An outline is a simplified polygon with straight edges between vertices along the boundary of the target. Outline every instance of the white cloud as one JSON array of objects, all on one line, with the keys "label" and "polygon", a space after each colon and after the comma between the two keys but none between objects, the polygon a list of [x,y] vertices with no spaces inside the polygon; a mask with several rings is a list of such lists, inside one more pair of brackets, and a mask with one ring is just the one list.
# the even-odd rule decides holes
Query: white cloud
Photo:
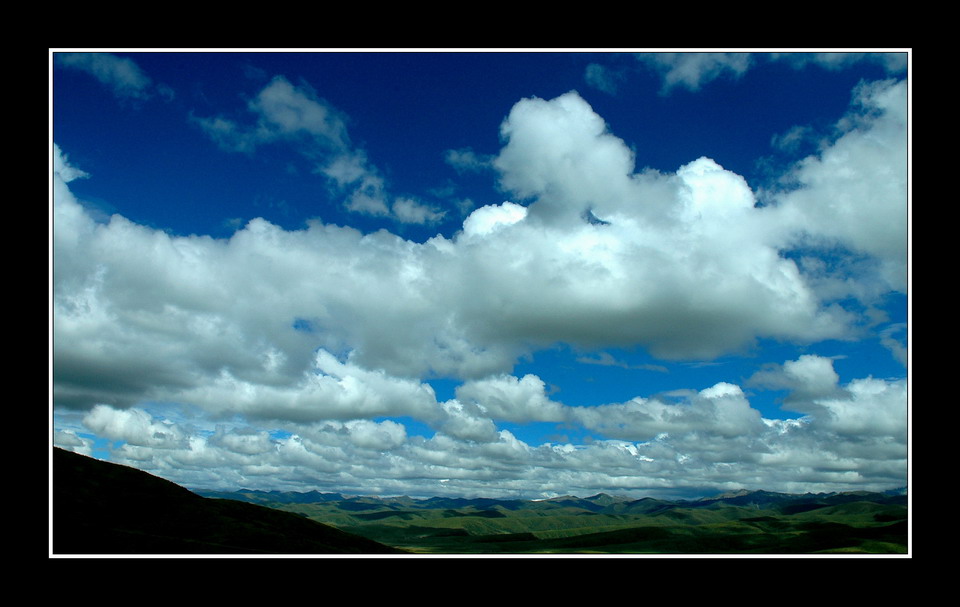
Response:
[{"label": "white cloud", "polygon": [[394,197],[389,193],[387,183],[376,167],[371,164],[365,150],[355,147],[350,140],[345,117],[334,107],[318,97],[315,91],[305,82],[296,87],[284,77],[277,76],[248,103],[247,110],[254,120],[253,124],[245,124],[223,117],[193,117],[194,122],[225,151],[252,153],[260,146],[281,142],[294,147],[314,164],[312,172],[326,176],[344,198],[344,207],[350,211],[377,217],[391,218],[402,223],[431,224],[441,220],[445,213],[410,197]]},{"label": "white cloud", "polygon": [[636,201],[634,189],[630,187],[630,176],[633,171],[633,155],[625,143],[608,132],[606,124],[578,94],[571,92],[549,101],[537,98],[524,99],[515,105],[501,127],[501,136],[508,142],[494,161],[494,165],[500,172],[502,186],[522,199],[537,199],[538,204],[529,210],[544,220],[578,219],[586,209],[602,205],[606,207]]},{"label": "white cloud", "polygon": [[638,60],[659,72],[663,79],[662,93],[667,93],[677,87],[683,87],[692,91],[697,91],[706,83],[722,76],[740,77],[750,68],[753,57],[753,53],[709,52],[664,52],[662,53],[641,53],[636,55]]},{"label": "white cloud", "polygon": [[439,425],[439,431],[448,436],[457,439],[478,442],[489,442],[497,439],[497,429],[492,419],[488,417],[475,405],[466,405],[456,400],[452,400],[441,404],[446,417]]},{"label": "white cloud", "polygon": [[814,419],[815,427],[823,429],[854,440],[861,440],[877,437],[889,438],[902,445],[906,443],[907,420],[906,412],[907,394],[905,381],[890,382],[872,378],[854,380],[845,386],[847,395],[841,397],[818,399],[813,403],[817,406],[811,414]]},{"label": "white cloud", "polygon": [[53,444],[57,447],[85,455],[91,456],[93,452],[93,440],[79,436],[74,430],[54,430]]},{"label": "white cloud", "polygon": [[906,341],[898,338],[898,334],[905,333],[907,328],[905,323],[897,323],[883,330],[880,336],[881,344],[890,351],[896,360],[906,367],[908,363],[908,351]]},{"label": "white cloud", "polygon": [[[314,223],[304,230],[289,232],[258,218],[226,240],[173,236],[114,217],[104,224],[93,221],[74,200],[62,175],[75,171],[61,161],[56,182],[54,217],[57,396],[73,403],[92,399],[124,406],[159,390],[169,396],[201,386],[240,387],[272,393],[301,385],[315,367],[314,350],[345,353],[356,369],[377,370],[400,377],[423,377],[431,373],[475,379],[510,371],[517,357],[536,347],[562,342],[585,348],[643,345],[658,357],[707,359],[749,346],[759,337],[806,341],[848,336],[853,316],[821,301],[804,269],[782,254],[782,247],[815,234],[844,240],[894,267],[904,267],[903,186],[898,174],[882,170],[896,165],[897,149],[880,142],[901,135],[886,113],[857,126],[798,172],[809,186],[786,194],[774,207],[754,208],[754,197],[743,178],[702,157],[671,174],[633,174],[630,151],[579,96],[570,93],[552,101],[520,101],[505,123],[506,145],[496,161],[507,185],[534,201],[527,207],[508,202],[474,210],[458,236],[417,243],[383,232],[363,235],[352,229]],[[844,176],[846,171],[871,178],[870,197]],[[840,197],[818,197],[822,179],[840,189]],[[845,284],[876,280],[874,274],[841,274]],[[412,201],[404,212],[414,221],[428,212]],[[895,97],[870,89],[896,115]],[[582,213],[590,207],[604,223],[585,222]],[[840,215],[863,217],[864,225],[845,225]],[[97,386],[80,382],[96,369]],[[865,164],[857,153],[867,149],[873,163]],[[311,331],[297,330],[300,321],[308,321]]]},{"label": "white cloud", "polygon": [[299,421],[346,420],[387,416],[411,416],[426,420],[436,419],[440,413],[432,387],[417,381],[392,377],[381,371],[371,371],[338,361],[330,353],[320,350],[310,368],[304,370],[299,376],[279,385],[275,374],[266,376],[267,381],[258,381],[250,369],[240,369],[251,379],[244,379],[226,370],[189,389],[175,393],[176,398],[198,405],[216,415],[240,414],[252,418]]},{"label": "white cloud", "polygon": [[466,382],[457,388],[456,395],[460,401],[474,403],[488,416],[494,419],[516,422],[543,421],[561,421],[565,419],[563,405],[548,398],[543,381],[535,375],[528,374],[521,378],[502,375]]},{"label": "white cloud", "polygon": [[361,150],[357,150],[350,154],[341,154],[336,156],[324,166],[317,170],[330,178],[341,188],[360,181],[369,175],[368,162],[365,153]]},{"label": "white cloud", "polygon": [[389,200],[385,191],[385,185],[382,177],[372,172],[365,172],[355,184],[351,184],[353,188],[347,199],[345,206],[351,211],[374,216],[388,216],[390,212]]},{"label": "white cloud", "polygon": [[441,220],[445,213],[411,198],[397,198],[393,203],[392,210],[395,217],[401,222],[411,224],[432,224]]},{"label": "white cloud", "polygon": [[172,98],[174,92],[166,85],[155,85],[150,78],[135,62],[128,58],[123,58],[107,53],[75,52],[71,53],[54,53],[55,65],[66,68],[79,70],[88,73],[110,89],[118,98],[127,99],[145,100],[158,93],[167,98]]},{"label": "white cloud", "polygon": [[590,430],[599,432],[608,437],[629,440],[650,440],[663,433],[684,435],[695,433],[702,436],[718,436],[727,438],[754,434],[763,427],[759,412],[752,408],[739,387],[731,384],[721,383],[710,388],[691,395],[681,403],[667,403],[657,399],[636,398],[626,403],[574,408],[570,412],[570,417]]},{"label": "white cloud", "polygon": [[591,63],[586,68],[584,77],[587,84],[592,87],[611,95],[616,94],[620,85],[627,77],[626,73],[598,63]]},{"label": "white cloud", "polygon": [[523,220],[528,212],[526,208],[511,202],[505,202],[500,205],[487,205],[472,212],[465,220],[463,224],[463,233],[465,237],[478,236],[483,237],[490,234],[502,226],[508,226]]},{"label": "white cloud", "polygon": [[771,60],[784,61],[799,69],[812,65],[833,71],[842,70],[859,63],[872,63],[879,64],[889,73],[899,73],[907,68],[908,56],[906,52],[819,52],[807,53],[800,52],[796,53],[771,53]]},{"label": "white cloud", "polygon": [[350,440],[357,447],[379,451],[386,451],[398,448],[405,443],[407,439],[405,427],[397,422],[386,420],[379,422],[363,419],[349,421],[344,424],[349,433]]},{"label": "white cloud", "polygon": [[905,81],[886,81],[861,85],[855,92],[853,113],[840,123],[841,135],[817,154],[804,159],[788,177],[789,190],[776,196],[780,224],[791,228],[798,245],[833,247],[839,245],[869,256],[872,263],[876,264],[877,287],[905,292],[907,279],[908,143],[907,87]]},{"label": "white cloud", "polygon": [[600,352],[593,356],[581,356],[577,358],[577,362],[591,365],[620,367],[626,369],[638,369],[661,372],[667,372],[667,368],[662,365],[648,364],[633,365],[616,359],[607,352]]},{"label": "white cloud", "polygon": [[749,384],[768,388],[787,389],[790,393],[784,401],[784,408],[806,414],[812,429],[866,440],[871,437],[882,436],[905,445],[907,426],[907,381],[888,381],[870,377],[856,379],[842,386],[831,359],[813,355],[805,355],[794,361],[787,361],[781,366],[766,369],[750,377]]},{"label": "white cloud", "polygon": [[208,439],[208,444],[221,448],[226,452],[237,454],[242,456],[259,455],[267,454],[276,448],[276,444],[265,430],[246,429],[239,431],[220,426],[214,435]]},{"label": "white cloud", "polygon": [[344,118],[330,105],[316,96],[315,92],[306,84],[296,87],[283,77],[276,77],[249,102],[246,109],[255,121],[246,124],[221,116],[209,118],[193,117],[194,121],[226,151],[252,152],[259,146],[279,141],[300,142],[310,154],[324,152],[337,158],[349,151],[350,143]]},{"label": "white cloud", "polygon": [[[111,441],[129,441],[112,449],[113,460],[146,469],[191,487],[289,489],[315,488],[344,492],[421,495],[451,494],[495,497],[549,495],[552,490],[584,495],[604,490],[644,495],[689,491],[694,494],[747,486],[782,491],[885,489],[903,481],[906,463],[906,396],[904,383],[859,378],[845,385],[843,393],[817,400],[807,417],[799,420],[763,420],[738,386],[722,382],[702,391],[689,391],[676,403],[638,397],[624,404],[595,407],[568,407],[554,403],[549,408],[598,436],[584,444],[527,444],[508,431],[498,430],[480,404],[519,398],[519,409],[544,410],[541,402],[530,408],[531,395],[542,401],[542,386],[537,377],[498,377],[471,387],[481,398],[464,403],[454,400],[443,403],[437,434],[429,438],[411,435],[399,421],[362,419],[297,423],[281,422],[276,436],[261,424],[218,426],[213,434],[202,429],[208,425],[201,417],[186,425],[135,409],[121,411],[99,405],[83,419],[88,429]],[[64,435],[61,445],[76,449],[86,448],[74,436]],[[818,391],[797,383],[809,395]],[[739,487],[727,484],[735,477]]]},{"label": "white cloud", "polygon": [[[880,65],[889,75],[901,74],[907,68],[908,56],[906,52],[777,52],[771,53],[743,52],[652,52],[633,55],[639,64],[658,73],[662,80],[661,94],[670,94],[679,87],[694,93],[719,78],[741,78],[753,67],[769,62],[783,62],[797,69],[813,66],[832,71],[842,70],[858,64],[870,63]],[[591,64],[586,71],[587,84],[610,94],[615,94],[618,82],[624,78],[628,68],[623,67],[615,68],[599,64]]]},{"label": "white cloud", "polygon": [[151,415],[140,409],[117,410],[105,405],[96,405],[83,419],[84,425],[92,431],[109,440],[126,442],[133,445],[156,448],[174,448],[183,446],[184,433],[174,425],[155,421]]},{"label": "white cloud", "polygon": [[479,172],[487,169],[490,165],[491,158],[478,154],[470,148],[462,148],[464,149],[449,150],[445,153],[444,158],[446,163],[455,168],[458,173],[475,172]]},{"label": "white cloud", "polygon": [[[502,241],[507,233],[526,243],[525,257],[503,263],[515,267],[522,262],[554,264],[548,273],[565,279],[536,287],[555,294],[557,317],[570,310],[566,325],[588,330],[594,328],[585,309],[579,315],[578,302],[600,314],[628,340],[645,343],[659,356],[715,356],[719,349],[733,349],[748,344],[755,334],[841,336],[844,319],[828,309],[818,309],[814,294],[794,263],[780,255],[781,231],[791,232],[774,214],[754,207],[754,196],[743,179],[704,157],[681,168],[675,176],[634,172],[630,148],[607,131],[605,124],[579,96],[571,93],[551,101],[532,99],[518,103],[502,127],[507,143],[496,160],[504,186],[521,198],[532,199],[526,220],[497,235]],[[588,210],[608,225],[587,225],[582,218]],[[559,322],[548,315],[528,320],[531,326]],[[659,333],[657,327],[670,326],[669,335]],[[718,314],[727,316],[727,322],[718,322]]]},{"label": "white cloud", "polygon": [[[56,407],[86,410],[86,429],[109,441],[126,441],[116,452],[121,461],[138,461],[188,484],[281,488],[303,482],[339,490],[372,492],[367,463],[374,462],[384,491],[436,493],[442,478],[451,491],[489,493],[491,478],[507,493],[513,486],[566,491],[634,487],[639,491],[678,482],[692,488],[721,486],[733,471],[765,488],[786,490],[805,480],[822,487],[881,486],[904,471],[905,384],[865,378],[842,385],[826,358],[801,357],[754,379],[791,390],[790,406],[807,416],[799,422],[766,421],[732,382],[685,393],[678,402],[648,396],[591,408],[550,400],[540,377],[510,375],[519,356],[560,341],[585,350],[641,345],[660,357],[703,359],[748,347],[759,337],[807,342],[850,335],[853,316],[823,300],[822,275],[789,258],[790,247],[840,243],[890,270],[880,273],[832,262],[831,278],[870,294],[898,286],[894,270],[905,265],[902,167],[904,98],[899,84],[861,88],[860,107],[830,146],[801,164],[793,177],[802,187],[773,197],[773,204],[758,208],[746,180],[707,158],[694,159],[673,173],[635,172],[632,152],[578,94],[519,101],[503,124],[504,146],[494,162],[506,189],[523,200],[476,208],[454,237],[413,242],[384,231],[368,234],[318,222],[291,232],[258,218],[226,239],[172,236],[116,216],[99,223],[76,201],[68,182],[83,175],[54,148],[53,394]],[[335,148],[347,139],[305,90],[282,86],[255,105],[262,119],[242,136],[309,136]],[[598,436],[592,444],[532,446],[497,427],[497,421],[570,423]],[[331,180],[352,185],[374,176],[355,149],[325,165]],[[147,402],[188,403],[200,409],[193,427],[145,413]],[[424,379],[436,375],[464,380],[454,399],[441,403]],[[409,417],[429,424],[438,433],[426,440],[391,418]],[[373,179],[369,200],[396,215],[398,208]],[[411,198],[402,210],[411,220],[429,215]],[[199,430],[239,415],[241,427]],[[588,210],[602,222],[583,219]]]},{"label": "white cloud", "polygon": [[59,146],[53,143],[53,173],[55,178],[65,184],[78,179],[88,177],[88,174],[71,165]]},{"label": "white cloud", "polygon": [[815,355],[804,355],[795,361],[787,361],[782,366],[776,366],[756,372],[749,380],[750,384],[772,389],[786,389],[794,393],[794,397],[805,399],[834,395],[838,389],[839,377],[833,367],[833,363],[831,359]]},{"label": "white cloud", "polygon": [[258,116],[258,121],[256,133],[266,141],[285,136],[299,137],[305,134],[335,149],[345,149],[349,144],[345,122],[336,110],[318,98],[315,93],[305,84],[295,88],[286,78],[276,77],[249,103],[249,110]]}]

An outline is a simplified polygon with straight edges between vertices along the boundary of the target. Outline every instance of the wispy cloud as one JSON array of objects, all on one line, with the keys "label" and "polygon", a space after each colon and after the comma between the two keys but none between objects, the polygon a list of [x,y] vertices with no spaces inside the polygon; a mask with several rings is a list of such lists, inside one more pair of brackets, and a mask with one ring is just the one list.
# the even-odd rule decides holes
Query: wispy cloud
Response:
[{"label": "wispy cloud", "polygon": [[492,157],[479,154],[469,148],[462,148],[464,149],[449,150],[445,153],[444,158],[447,163],[456,169],[458,173],[473,172],[478,172],[490,169],[491,165]]},{"label": "wispy cloud", "polygon": [[154,83],[150,77],[131,59],[118,57],[109,53],[74,52],[76,53],[55,53],[54,58],[56,65],[65,68],[78,70],[88,73],[110,89],[116,97],[126,100],[146,100],[157,95],[169,100],[174,96],[173,90],[166,85]]},{"label": "wispy cloud", "polygon": [[614,68],[598,63],[592,63],[587,66],[585,73],[585,80],[588,85],[596,89],[611,95],[615,95],[618,91],[621,84],[627,79],[628,75],[623,69]]},{"label": "wispy cloud", "polygon": [[590,87],[615,96],[622,84],[638,71],[648,70],[658,75],[662,83],[660,94],[668,95],[679,89],[695,92],[718,79],[738,79],[756,66],[771,62],[782,62],[798,69],[814,66],[833,71],[840,70],[859,63],[871,63],[879,65],[890,74],[901,74],[907,67],[907,54],[892,52],[800,52],[778,53],[728,52],[647,52],[612,55],[609,62],[594,62],[588,65],[584,74],[584,80]]},{"label": "wispy cloud", "polygon": [[662,93],[666,94],[679,87],[694,91],[699,90],[704,84],[721,77],[738,78],[748,71],[753,60],[752,53],[712,53],[698,52],[676,53],[669,52],[665,53],[642,53],[635,56],[641,64],[647,65],[661,75],[663,82]]},{"label": "wispy cloud", "polygon": [[350,139],[346,120],[342,113],[320,98],[306,82],[296,86],[282,76],[274,77],[247,105],[245,116],[249,120],[241,121],[222,116],[206,117],[193,116],[193,120],[225,151],[253,153],[261,146],[280,143],[291,146],[311,161],[313,172],[327,177],[329,183],[343,195],[345,208],[354,212],[393,219],[402,223],[431,224],[443,218],[445,212],[409,196],[394,197],[390,194],[385,179],[377,168],[370,163],[366,151],[353,145]]},{"label": "wispy cloud", "polygon": [[906,52],[797,52],[793,53],[770,53],[769,59],[775,61],[785,61],[796,68],[801,69],[812,65],[832,71],[842,70],[859,63],[873,63],[882,67],[890,74],[902,73],[907,68],[908,56]]},{"label": "wispy cloud", "polygon": [[882,345],[889,350],[898,361],[905,366],[908,364],[908,350],[906,342],[905,335],[907,328],[906,324],[899,323],[886,328],[882,331],[880,336]]},{"label": "wispy cloud", "polygon": [[615,359],[612,355],[607,352],[600,352],[593,356],[581,356],[576,359],[579,362],[586,364],[604,366],[610,366],[628,369],[647,370],[667,373],[668,369],[662,365],[647,364],[635,365],[631,364]]}]

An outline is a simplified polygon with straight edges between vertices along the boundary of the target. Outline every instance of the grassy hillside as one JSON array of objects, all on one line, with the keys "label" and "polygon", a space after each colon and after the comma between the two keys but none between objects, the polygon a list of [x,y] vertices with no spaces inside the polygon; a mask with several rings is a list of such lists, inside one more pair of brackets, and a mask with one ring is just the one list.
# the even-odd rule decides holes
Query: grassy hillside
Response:
[{"label": "grassy hillside", "polygon": [[54,449],[53,470],[53,554],[380,554],[401,552],[381,544],[281,510],[233,500],[204,498],[175,484],[135,469],[105,462],[59,449]]},{"label": "grassy hillside", "polygon": [[908,535],[906,497],[901,495],[865,494],[795,495],[755,492],[694,501],[673,502],[649,499],[633,500],[603,496],[536,501],[456,500],[386,500],[348,498],[311,503],[300,500],[266,503],[386,544],[421,553],[492,554],[519,553],[648,553],[713,554],[906,553]]},{"label": "grassy hillside", "polygon": [[707,499],[674,501],[617,497],[601,494],[585,498],[566,496],[545,500],[347,497],[339,494],[241,490],[236,492],[198,494],[152,475],[56,449],[54,455],[54,552],[58,554],[164,554],[252,554],[385,553],[496,554],[544,553],[565,554],[615,553],[628,554],[798,554],[827,553],[906,554],[908,541],[907,497],[903,494],[847,493],[794,495],[765,492],[739,492]]}]

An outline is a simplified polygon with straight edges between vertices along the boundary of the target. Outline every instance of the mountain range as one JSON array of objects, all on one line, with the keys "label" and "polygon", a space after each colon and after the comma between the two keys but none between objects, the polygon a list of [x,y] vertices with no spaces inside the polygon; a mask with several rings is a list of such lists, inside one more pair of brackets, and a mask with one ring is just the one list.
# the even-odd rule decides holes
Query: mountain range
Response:
[{"label": "mountain range", "polygon": [[574,508],[600,514],[650,514],[678,508],[708,508],[726,505],[757,509],[775,509],[793,513],[853,502],[869,502],[881,505],[897,505],[906,507],[908,500],[906,488],[883,492],[870,492],[864,491],[794,494],[772,492],[761,490],[745,490],[690,500],[665,500],[646,497],[638,499],[601,493],[583,498],[569,495],[537,500],[446,497],[415,498],[404,496],[395,497],[349,496],[339,493],[276,491],[265,491],[245,489],[230,492],[197,490],[199,495],[265,505],[335,503],[339,508],[349,511],[422,509],[420,510],[470,508],[480,511],[498,509],[513,511],[522,510],[548,510],[562,508]]},{"label": "mountain range", "polygon": [[641,554],[907,554],[909,541],[908,495],[904,489],[884,493],[856,492],[791,494],[762,491],[740,491],[692,500],[669,500],[647,497],[638,499],[601,493],[587,497],[563,496],[539,500],[442,497],[431,498],[351,496],[335,493],[308,493],[244,490],[223,493],[199,492],[205,495],[245,501],[293,512],[379,542],[416,553],[451,554]]},{"label": "mountain range", "polygon": [[52,552],[56,555],[151,554],[274,554],[381,555],[419,553],[450,554],[583,554],[587,553],[784,554],[838,553],[907,554],[909,541],[908,500],[906,489],[882,493],[862,492],[790,494],[761,491],[740,491],[691,500],[638,499],[601,493],[584,498],[569,495],[539,500],[447,497],[430,498],[351,496],[339,493],[242,490],[225,492],[190,490],[144,472],[55,448],[53,453]]}]

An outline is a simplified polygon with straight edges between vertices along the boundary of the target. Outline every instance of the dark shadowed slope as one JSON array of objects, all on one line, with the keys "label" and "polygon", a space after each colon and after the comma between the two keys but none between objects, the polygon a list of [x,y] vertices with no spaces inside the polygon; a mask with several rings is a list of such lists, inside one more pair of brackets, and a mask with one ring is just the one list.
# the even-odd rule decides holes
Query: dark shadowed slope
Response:
[{"label": "dark shadowed slope", "polygon": [[53,462],[53,554],[387,554],[399,551],[293,514],[252,504],[228,500],[203,498],[173,483],[132,468],[106,462],[55,448]]}]

